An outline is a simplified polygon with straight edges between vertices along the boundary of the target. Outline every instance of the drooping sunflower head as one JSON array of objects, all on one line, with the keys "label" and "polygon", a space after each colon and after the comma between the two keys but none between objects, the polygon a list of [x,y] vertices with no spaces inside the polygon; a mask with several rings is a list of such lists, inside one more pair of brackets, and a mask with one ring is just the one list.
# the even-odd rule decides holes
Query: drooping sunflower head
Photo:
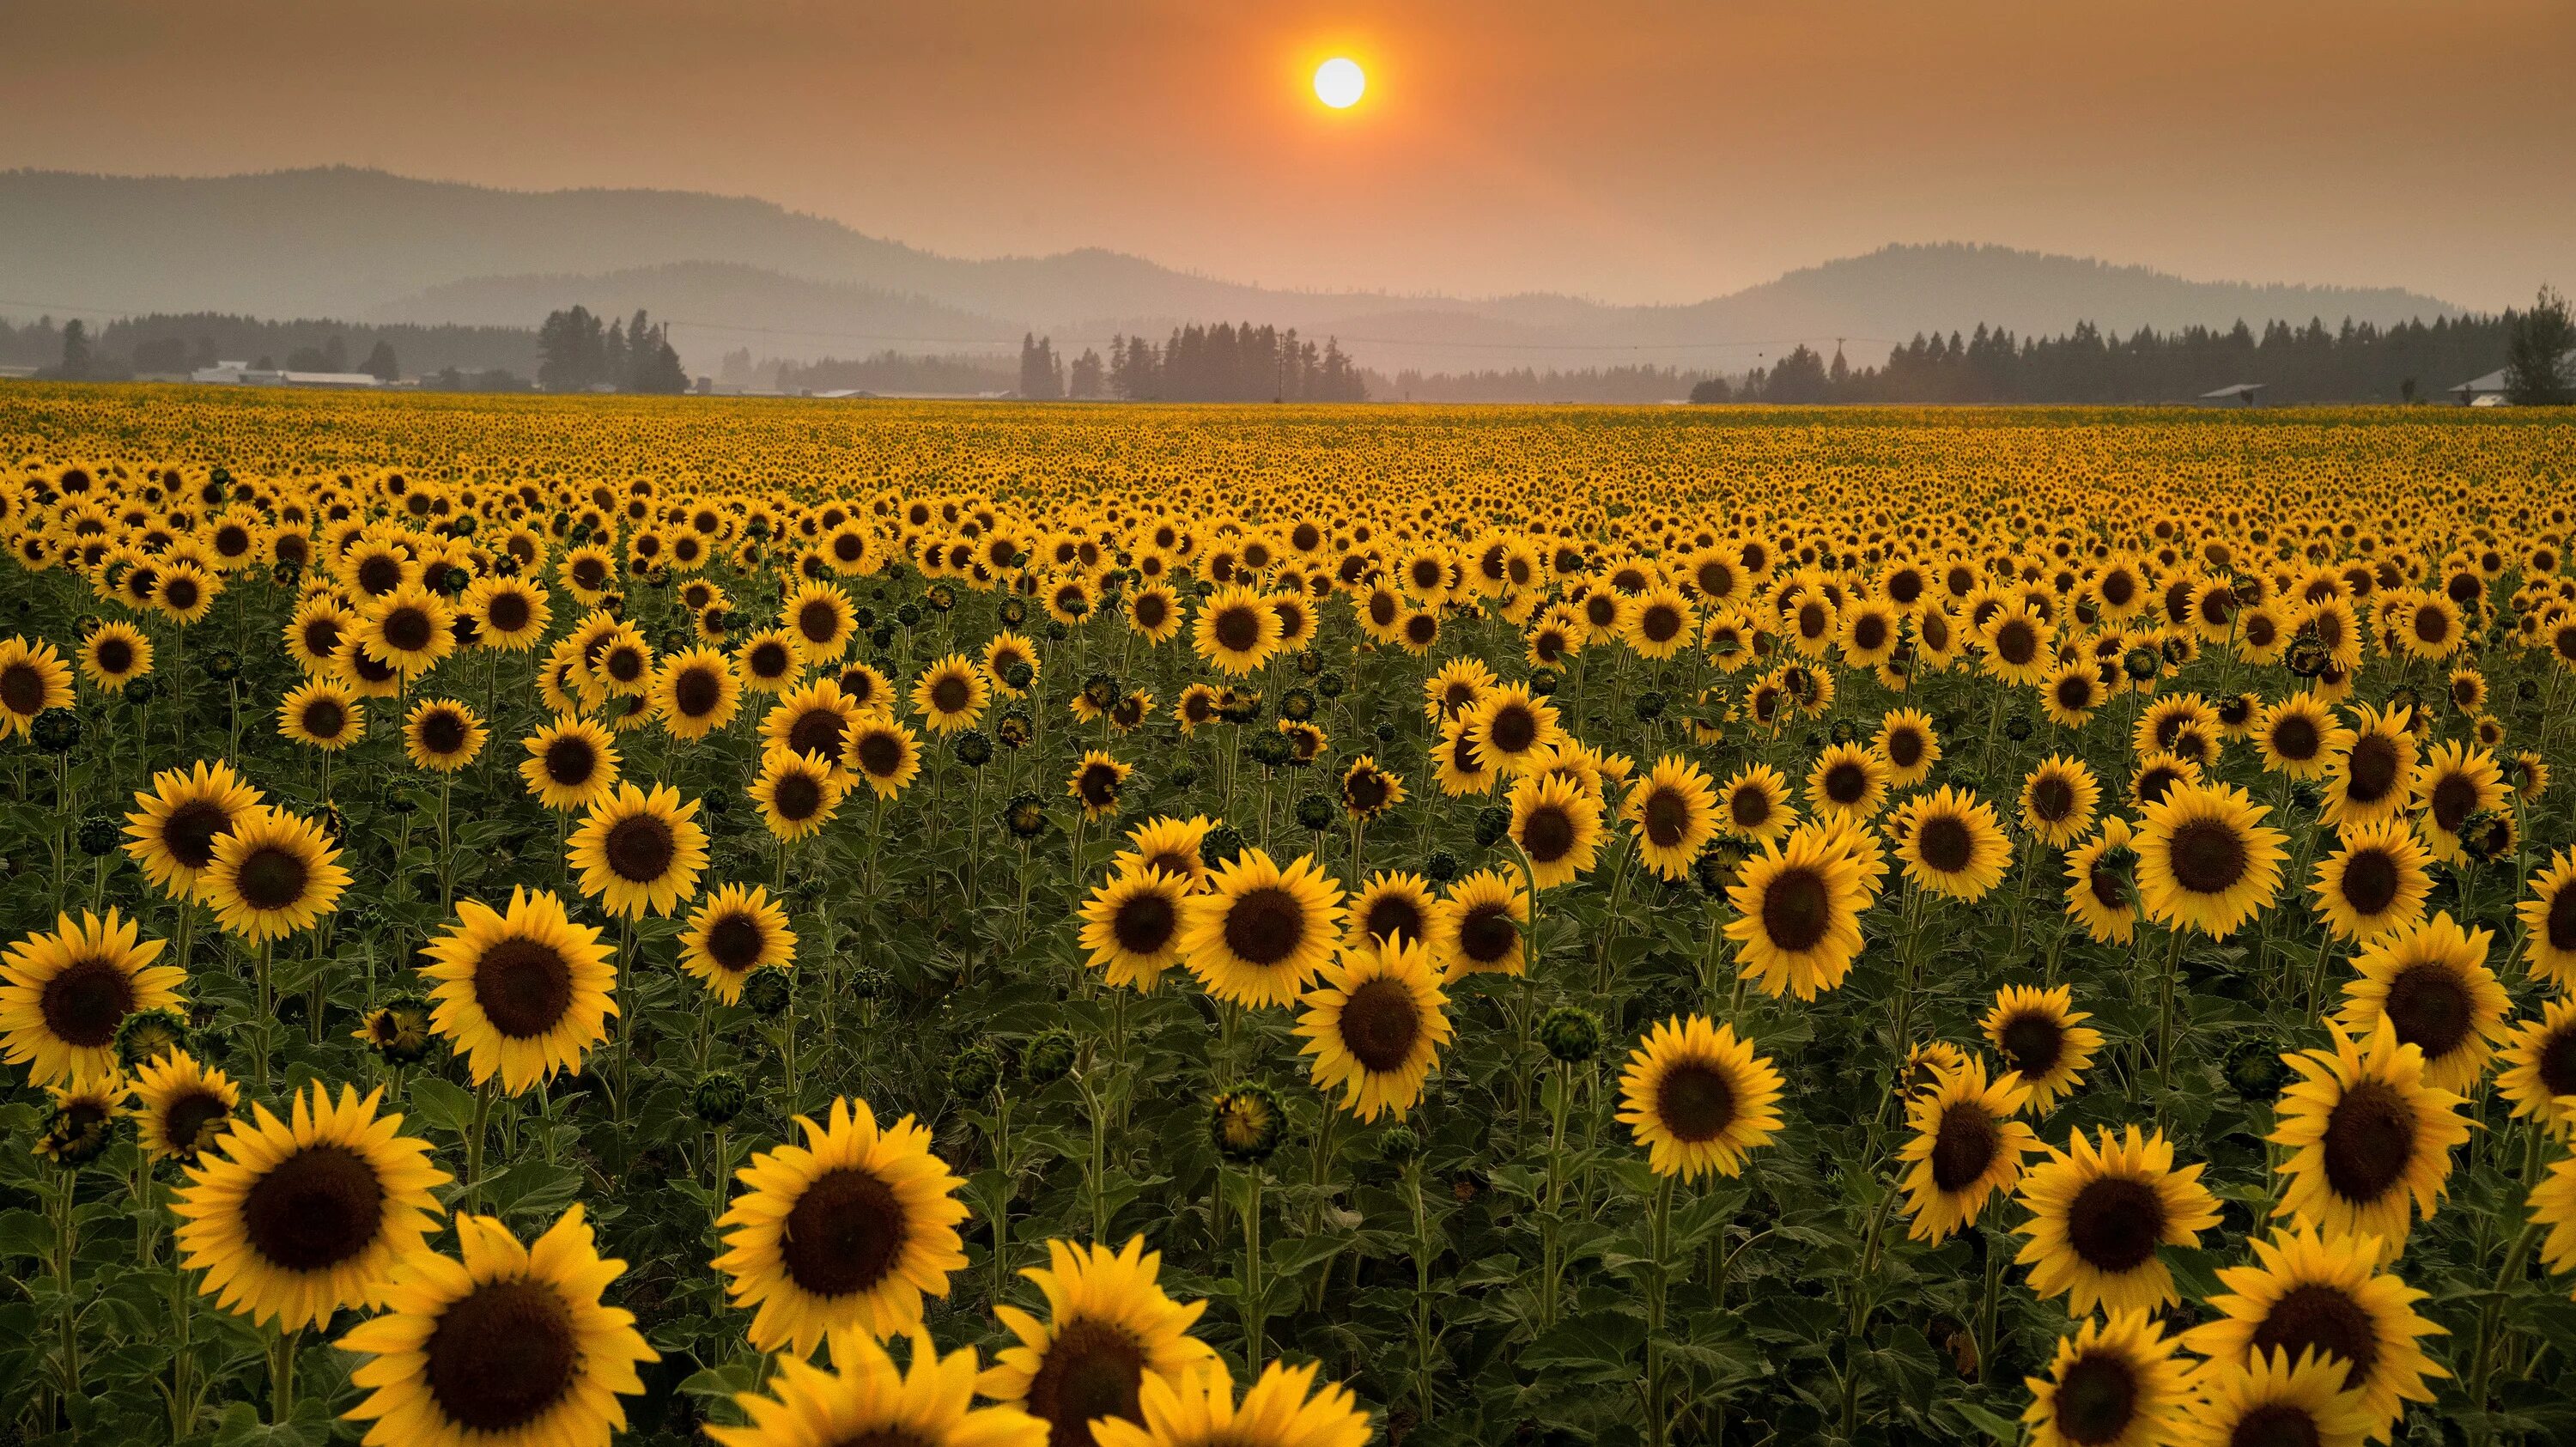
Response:
[{"label": "drooping sunflower head", "polygon": [[1246,1007],[1293,1003],[1329,957],[1342,929],[1341,888],[1309,857],[1301,856],[1283,870],[1261,849],[1247,849],[1214,872],[1205,891],[1188,898],[1180,945],[1185,965],[1212,995]]},{"label": "drooping sunflower head", "polygon": [[399,1134],[401,1116],[379,1116],[380,1091],[363,1097],[347,1086],[335,1102],[317,1082],[283,1120],[255,1103],[251,1121],[235,1123],[220,1141],[221,1155],[190,1168],[171,1208],[182,1221],[176,1234],[185,1267],[205,1272],[200,1288],[230,1310],[288,1330],[321,1323],[343,1307],[381,1305],[401,1263],[418,1251],[439,1206],[433,1190],[451,1178],[431,1163],[427,1142]]},{"label": "drooping sunflower head", "polygon": [[1141,1402],[1144,1380],[1154,1376],[1176,1391],[1186,1386],[1190,1372],[1213,1358],[1211,1349],[1188,1334],[1205,1303],[1174,1303],[1158,1285],[1160,1254],[1146,1252],[1139,1236],[1121,1250],[1050,1240],[1050,1266],[1022,1272],[1045,1293],[1049,1310],[1045,1321],[1008,1303],[995,1306],[995,1316],[1018,1338],[978,1380],[977,1392],[997,1402],[1014,1405],[1049,1424],[1049,1441],[1059,1447],[1093,1447],[1092,1421],[1115,1418],[1143,1426]]},{"label": "drooping sunflower head", "polygon": [[388,1310],[350,1330],[336,1345],[366,1358],[353,1369],[352,1382],[370,1393],[347,1415],[375,1422],[364,1440],[373,1447],[409,1442],[494,1442],[603,1441],[627,1423],[619,1397],[643,1392],[637,1364],[659,1360],[626,1311],[603,1303],[602,1290],[625,1268],[622,1261],[600,1258],[582,1206],[576,1202],[532,1245],[524,1245],[494,1216],[457,1217],[458,1258],[425,1254],[410,1262],[385,1295]]},{"label": "drooping sunflower head", "polygon": [[1754,1054],[1752,1041],[1738,1038],[1731,1025],[1719,1026],[1699,1015],[1659,1022],[1631,1055],[1622,1075],[1619,1118],[1649,1153],[1649,1166],[1658,1174],[1694,1181],[1712,1171],[1730,1177],[1740,1174],[1747,1153],[1776,1136],[1782,1121],[1778,1106],[1784,1080],[1769,1060]]}]

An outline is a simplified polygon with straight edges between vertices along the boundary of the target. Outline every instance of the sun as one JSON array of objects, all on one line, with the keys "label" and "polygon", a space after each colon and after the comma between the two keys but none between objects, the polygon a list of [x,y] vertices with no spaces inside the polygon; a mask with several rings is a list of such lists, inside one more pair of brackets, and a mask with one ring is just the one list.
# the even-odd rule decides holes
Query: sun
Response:
[{"label": "sun", "polygon": [[1362,98],[1367,84],[1365,73],[1356,62],[1346,57],[1336,57],[1324,61],[1314,72],[1313,87],[1317,98],[1327,106],[1338,110],[1349,108]]}]

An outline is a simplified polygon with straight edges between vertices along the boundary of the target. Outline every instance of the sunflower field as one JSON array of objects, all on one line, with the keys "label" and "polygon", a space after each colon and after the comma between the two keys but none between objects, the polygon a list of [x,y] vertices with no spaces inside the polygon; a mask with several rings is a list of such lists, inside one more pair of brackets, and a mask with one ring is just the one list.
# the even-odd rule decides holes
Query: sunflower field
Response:
[{"label": "sunflower field", "polygon": [[529,1447],[1354,1447],[1378,1444],[1997,1443],[2323,1447],[2576,1440],[2576,568],[2576,426],[2535,413],[1188,408],[404,396],[12,383],[0,389],[0,1382],[0,1441]]}]

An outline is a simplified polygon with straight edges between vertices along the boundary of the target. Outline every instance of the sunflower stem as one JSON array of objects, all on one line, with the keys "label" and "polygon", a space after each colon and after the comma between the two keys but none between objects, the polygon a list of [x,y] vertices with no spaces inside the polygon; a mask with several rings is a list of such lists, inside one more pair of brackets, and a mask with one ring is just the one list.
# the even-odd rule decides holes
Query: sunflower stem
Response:
[{"label": "sunflower stem", "polygon": [[1658,1179],[1652,1207],[1650,1226],[1650,1254],[1652,1258],[1647,1299],[1646,1388],[1650,1443],[1663,1447],[1669,1433],[1664,1390],[1664,1363],[1661,1342],[1664,1330],[1667,1294],[1671,1272],[1671,1219],[1677,1180],[1669,1175]]},{"label": "sunflower stem", "polygon": [[1243,1212],[1245,1247],[1244,1312],[1247,1370],[1257,1372],[1266,1352],[1265,1342],[1266,1306],[1262,1276],[1261,1206],[1264,1169],[1256,1162],[1247,1169],[1249,1180]]},{"label": "sunflower stem", "polygon": [[282,1425],[289,1420],[294,1407],[296,1359],[302,1331],[299,1327],[292,1331],[278,1331],[269,1342],[269,1358],[272,1392],[272,1426]]},{"label": "sunflower stem", "polygon": [[484,1184],[482,1165],[490,1115],[496,1092],[497,1075],[488,1077],[478,1085],[472,1123],[466,1138],[466,1168],[461,1197],[463,1210],[479,1210]]}]

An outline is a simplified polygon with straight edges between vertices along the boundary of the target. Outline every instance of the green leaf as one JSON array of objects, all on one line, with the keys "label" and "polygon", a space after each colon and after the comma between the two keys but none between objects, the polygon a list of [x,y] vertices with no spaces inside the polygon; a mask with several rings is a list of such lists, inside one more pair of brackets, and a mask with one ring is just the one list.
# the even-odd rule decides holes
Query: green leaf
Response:
[{"label": "green leaf", "polygon": [[2022,1438],[2019,1425],[1985,1408],[1963,1401],[1954,1401],[1945,1404],[1971,1425],[1998,1443],[2015,1444]]}]

